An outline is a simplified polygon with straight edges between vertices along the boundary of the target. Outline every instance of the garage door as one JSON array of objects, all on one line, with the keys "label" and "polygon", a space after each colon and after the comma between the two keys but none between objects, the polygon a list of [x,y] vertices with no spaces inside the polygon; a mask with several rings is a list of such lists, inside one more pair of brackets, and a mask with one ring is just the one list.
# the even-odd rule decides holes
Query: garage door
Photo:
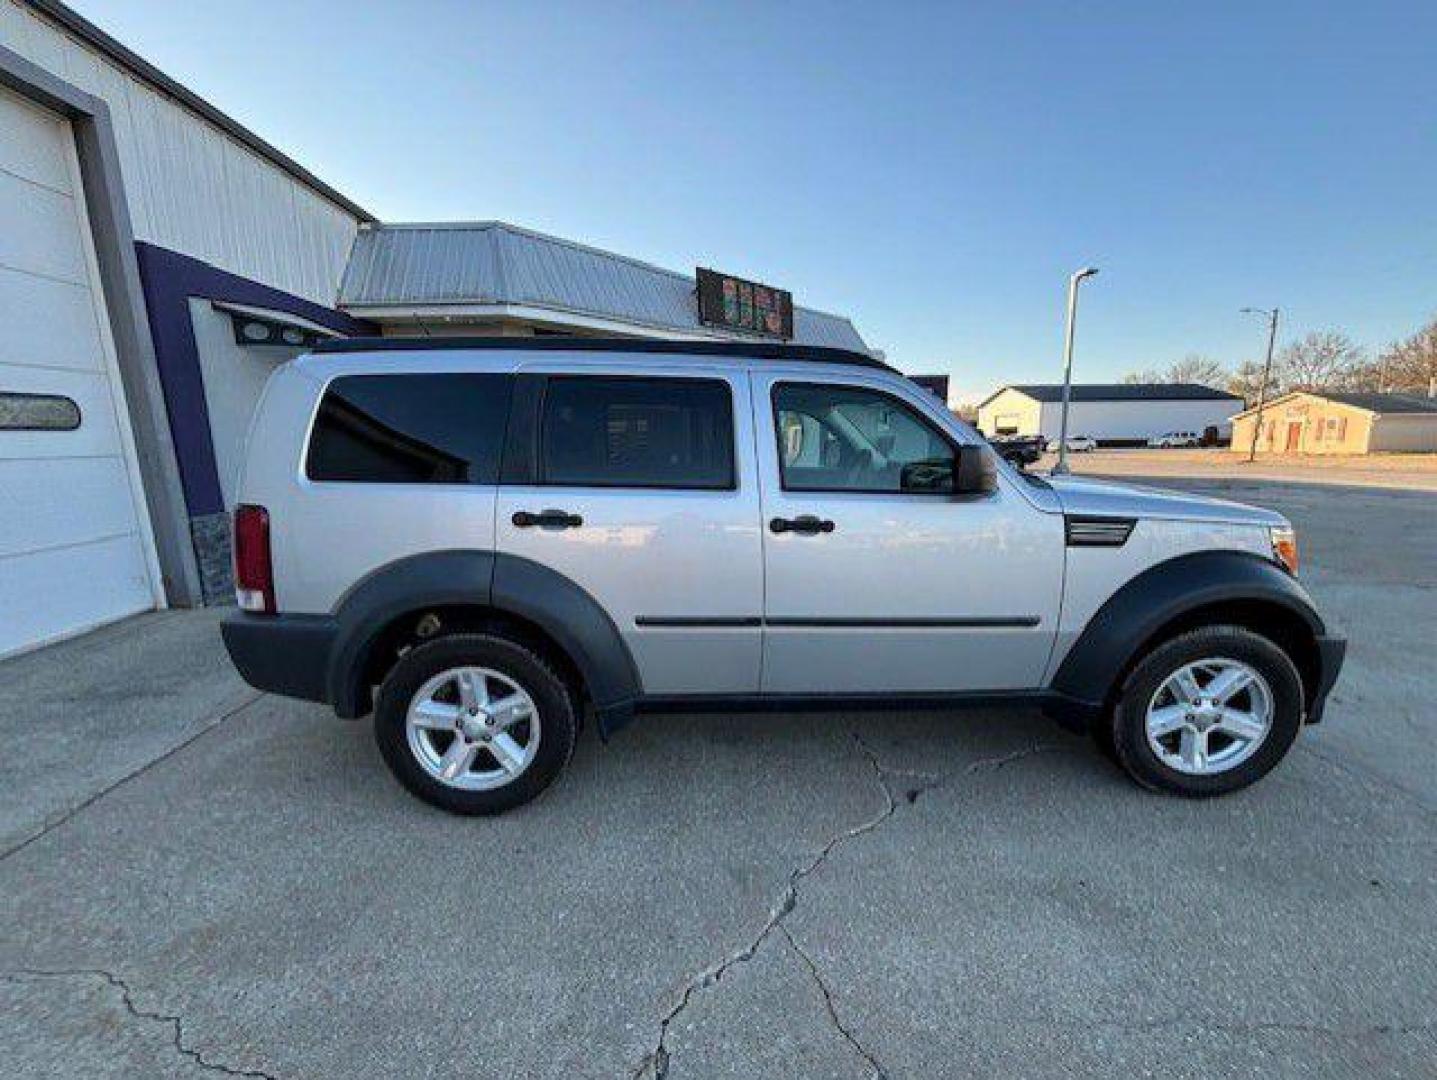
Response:
[{"label": "garage door", "polygon": [[158,575],[123,398],[103,307],[70,124],[0,89],[0,612],[0,656],[158,605]]}]

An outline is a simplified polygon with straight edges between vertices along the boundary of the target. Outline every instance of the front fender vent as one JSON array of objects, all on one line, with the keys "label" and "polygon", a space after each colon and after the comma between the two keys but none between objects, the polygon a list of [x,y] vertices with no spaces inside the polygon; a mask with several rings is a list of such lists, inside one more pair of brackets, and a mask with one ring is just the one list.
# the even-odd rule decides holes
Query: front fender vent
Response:
[{"label": "front fender vent", "polygon": [[1065,515],[1065,537],[1068,546],[1122,547],[1126,542],[1137,522],[1133,518]]}]

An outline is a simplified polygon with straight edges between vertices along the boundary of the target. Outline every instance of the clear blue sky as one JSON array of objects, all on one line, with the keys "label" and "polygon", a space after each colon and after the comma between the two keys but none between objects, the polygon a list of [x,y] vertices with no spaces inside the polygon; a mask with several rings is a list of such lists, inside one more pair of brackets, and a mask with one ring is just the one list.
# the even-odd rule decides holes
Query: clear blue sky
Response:
[{"label": "clear blue sky", "polygon": [[780,4],[355,3],[71,0],[84,14],[386,220],[504,219],[684,270],[706,264],[790,288],[800,303],[850,315],[869,341],[910,373],[947,371],[971,394],[1004,382],[1058,377],[1066,274],[1090,261],[1104,272],[1086,287],[1078,343],[1079,377],[1096,382],[1201,351],[1230,365],[1257,352],[1264,328],[1238,307],[1282,305],[1286,336],[1337,326],[1371,348],[1408,333],[1437,312],[1437,4],[1326,3]]}]

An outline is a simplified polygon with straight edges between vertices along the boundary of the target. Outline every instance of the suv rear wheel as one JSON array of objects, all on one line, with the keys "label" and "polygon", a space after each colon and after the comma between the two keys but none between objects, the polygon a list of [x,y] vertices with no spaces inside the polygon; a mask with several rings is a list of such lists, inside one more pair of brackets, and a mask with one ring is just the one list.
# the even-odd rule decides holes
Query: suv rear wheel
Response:
[{"label": "suv rear wheel", "polygon": [[458,634],[420,645],[404,655],[383,682],[375,710],[375,735],[384,760],[404,786],[422,799],[451,812],[468,815],[500,813],[533,799],[556,778],[571,756],[577,735],[571,693],[542,657],[515,642],[494,635]]},{"label": "suv rear wheel", "polygon": [[1271,640],[1239,626],[1218,625],[1192,630],[1159,645],[1143,658],[1125,680],[1112,716],[1112,745],[1118,761],[1134,778],[1150,788],[1188,796],[1212,796],[1243,788],[1265,775],[1282,759],[1299,732],[1303,713],[1303,689],[1299,674],[1289,656]]}]

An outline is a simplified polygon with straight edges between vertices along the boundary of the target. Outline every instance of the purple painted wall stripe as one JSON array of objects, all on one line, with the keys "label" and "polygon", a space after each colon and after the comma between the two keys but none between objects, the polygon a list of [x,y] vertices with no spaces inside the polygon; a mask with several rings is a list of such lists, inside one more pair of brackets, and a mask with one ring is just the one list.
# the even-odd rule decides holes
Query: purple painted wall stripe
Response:
[{"label": "purple painted wall stripe", "polygon": [[326,307],[218,269],[203,261],[143,242],[136,242],[137,260],[189,517],[218,513],[224,509],[198,353],[188,301],[193,297],[260,307],[300,317],[345,335],[375,334],[378,330],[371,324]]}]

